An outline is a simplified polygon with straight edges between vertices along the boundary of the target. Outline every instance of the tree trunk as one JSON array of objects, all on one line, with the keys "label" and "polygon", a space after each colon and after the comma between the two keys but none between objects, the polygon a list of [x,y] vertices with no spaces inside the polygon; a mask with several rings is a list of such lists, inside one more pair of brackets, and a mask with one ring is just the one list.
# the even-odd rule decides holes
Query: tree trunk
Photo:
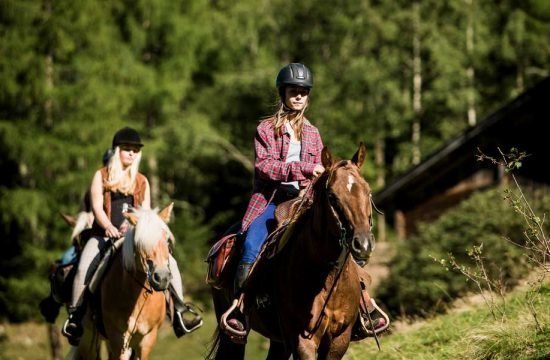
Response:
[{"label": "tree trunk", "polygon": [[160,186],[159,182],[160,182],[158,175],[158,164],[157,159],[155,155],[151,155],[148,159],[148,164],[150,172],[149,176],[151,192],[151,205],[152,207],[156,206],[160,206],[159,202]]},{"label": "tree trunk", "polygon": [[[376,180],[376,184],[378,189],[382,189],[385,185],[385,164],[384,149],[385,147],[383,139],[377,139],[375,145],[375,162],[377,170]],[[385,220],[383,215],[379,214],[373,214],[373,216],[377,216],[378,220],[377,224],[378,226],[378,231],[377,238],[382,242],[386,241],[386,233]]]},{"label": "tree trunk", "polygon": [[468,118],[468,125],[471,127],[475,126],[477,122],[477,116],[475,108],[475,71],[472,63],[474,47],[474,27],[473,23],[474,13],[474,0],[465,0],[468,7],[468,13],[466,35],[466,47],[469,65],[466,72],[467,76],[468,88],[467,103],[468,101],[468,110],[467,114]]},{"label": "tree trunk", "polygon": [[420,6],[418,2],[413,3],[413,109],[414,117],[412,127],[412,163],[415,165],[420,163],[421,155],[420,149],[421,129],[421,121],[422,103],[421,94],[422,88],[421,59],[420,48],[421,50],[420,31]]},{"label": "tree trunk", "polygon": [[[45,98],[43,103],[44,119],[44,127],[47,129],[51,129],[53,126],[53,117],[52,113],[53,105],[53,101],[52,96],[54,84],[54,66],[53,57],[51,49],[46,56],[44,65],[45,77]],[[51,17],[52,9],[52,5],[50,0],[45,0],[43,3],[43,9],[45,16],[43,16],[47,19]]]}]

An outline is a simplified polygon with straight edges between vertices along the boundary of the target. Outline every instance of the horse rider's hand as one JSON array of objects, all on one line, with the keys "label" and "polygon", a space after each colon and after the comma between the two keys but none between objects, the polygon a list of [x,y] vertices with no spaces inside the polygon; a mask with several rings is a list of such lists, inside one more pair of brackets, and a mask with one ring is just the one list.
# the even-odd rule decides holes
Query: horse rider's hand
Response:
[{"label": "horse rider's hand", "polygon": [[313,172],[313,177],[317,177],[321,175],[325,170],[325,169],[322,165],[318,164],[317,164],[314,169]]},{"label": "horse rider's hand", "polygon": [[115,226],[111,224],[106,228],[105,233],[106,237],[111,238],[117,239],[121,237],[121,233],[119,231]]}]

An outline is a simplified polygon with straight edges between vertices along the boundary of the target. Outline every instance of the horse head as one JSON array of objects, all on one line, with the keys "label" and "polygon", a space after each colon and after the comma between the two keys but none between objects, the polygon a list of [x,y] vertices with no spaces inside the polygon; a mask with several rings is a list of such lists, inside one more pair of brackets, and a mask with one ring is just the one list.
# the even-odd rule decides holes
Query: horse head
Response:
[{"label": "horse head", "polygon": [[173,203],[159,212],[157,210],[141,209],[133,210],[124,214],[125,218],[133,225],[126,234],[123,246],[123,259],[124,267],[127,271],[144,273],[148,282],[155,291],[163,291],[167,289],[170,283],[172,276],[169,266],[169,242],[174,242],[174,237],[167,225],[173,207]]},{"label": "horse head", "polygon": [[341,160],[332,156],[327,147],[322,150],[322,163],[326,170],[322,177],[325,181],[318,181],[324,188],[326,195],[326,205],[334,217],[340,232],[340,246],[348,248],[355,259],[367,263],[375,246],[375,242],[372,230],[372,213],[373,209],[371,188],[361,174],[360,170],[364,162],[366,154],[366,149],[363,143],[360,143],[359,148],[351,160]]}]

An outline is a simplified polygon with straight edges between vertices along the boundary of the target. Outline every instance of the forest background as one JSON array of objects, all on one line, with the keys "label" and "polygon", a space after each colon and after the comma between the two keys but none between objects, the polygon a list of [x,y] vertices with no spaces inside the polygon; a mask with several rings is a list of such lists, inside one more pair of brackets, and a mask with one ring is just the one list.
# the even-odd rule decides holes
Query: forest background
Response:
[{"label": "forest background", "polygon": [[489,2],[476,0],[373,1],[363,0],[329,1],[313,0],[290,3],[282,0],[91,1],[73,0],[5,0],[0,2],[0,237],[0,319],[14,323],[39,318],[37,302],[48,293],[47,268],[69,245],[70,230],[58,214],[75,214],[115,130],[127,125],[139,130],[144,141],[142,169],[151,182],[154,206],[162,206],[175,201],[175,215],[170,225],[177,238],[176,254],[189,296],[208,307],[209,291],[204,281],[206,252],[221,233],[243,215],[252,185],[254,130],[260,119],[274,112],[277,98],[274,82],[278,70],[290,61],[303,62],[313,70],[315,83],[307,116],[319,128],[325,142],[334,154],[350,157],[361,140],[367,144],[368,158],[363,173],[376,192],[388,181],[432,153],[447,140],[468,129],[503,104],[550,73],[550,4],[543,0]]}]

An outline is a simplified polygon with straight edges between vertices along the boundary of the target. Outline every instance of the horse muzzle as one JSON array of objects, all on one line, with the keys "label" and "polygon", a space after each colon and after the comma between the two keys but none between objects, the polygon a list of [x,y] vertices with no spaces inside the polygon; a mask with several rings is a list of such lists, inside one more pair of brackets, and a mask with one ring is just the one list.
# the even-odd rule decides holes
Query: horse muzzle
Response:
[{"label": "horse muzzle", "polygon": [[150,270],[148,278],[150,284],[152,288],[156,291],[164,291],[169,287],[172,276],[170,270],[167,268],[153,268],[152,269],[150,265]]},{"label": "horse muzzle", "polygon": [[355,260],[367,264],[371,254],[374,249],[375,245],[375,241],[373,233],[369,231],[365,233],[356,233],[351,240],[350,247],[351,253]]}]

